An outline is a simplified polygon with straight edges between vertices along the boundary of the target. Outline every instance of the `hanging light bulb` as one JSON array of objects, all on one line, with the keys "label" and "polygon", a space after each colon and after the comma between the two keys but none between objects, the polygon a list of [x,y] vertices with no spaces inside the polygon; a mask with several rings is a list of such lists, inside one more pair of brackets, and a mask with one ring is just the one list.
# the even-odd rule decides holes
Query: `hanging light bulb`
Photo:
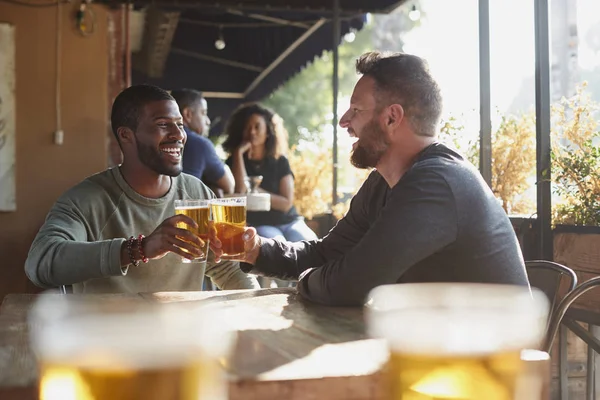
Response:
[{"label": "hanging light bulb", "polygon": [[345,42],[351,43],[355,40],[356,36],[355,32],[351,30],[352,31],[350,31],[344,35],[344,38]]},{"label": "hanging light bulb", "polygon": [[421,12],[417,9],[416,5],[413,4],[411,11],[408,14],[408,16],[410,20],[415,22],[419,20],[421,16]]},{"label": "hanging light bulb", "polygon": [[222,28],[220,26],[219,30],[219,34],[218,38],[215,42],[214,44],[216,49],[218,50],[222,50],[226,47],[226,43],[223,36]]}]

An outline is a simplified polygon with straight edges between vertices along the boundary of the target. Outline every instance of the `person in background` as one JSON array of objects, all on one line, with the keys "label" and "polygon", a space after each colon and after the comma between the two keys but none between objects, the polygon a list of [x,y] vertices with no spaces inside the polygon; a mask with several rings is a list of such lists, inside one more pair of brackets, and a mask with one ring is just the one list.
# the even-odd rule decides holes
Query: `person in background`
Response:
[{"label": "person in background", "polygon": [[210,254],[206,265],[181,262],[181,257],[192,259],[200,254],[200,239],[189,231],[177,227],[177,222],[197,226],[188,216],[174,214],[174,200],[179,199],[214,199],[214,194],[197,178],[182,172],[182,154],[187,137],[178,105],[168,92],[152,85],[136,85],[123,90],[114,101],[111,114],[112,129],[123,153],[123,163],[87,178],[64,193],[53,206],[31,246],[25,265],[25,272],[33,284],[46,288],[72,284],[75,293],[128,293],[170,291],[196,291],[202,289],[205,272],[218,287],[225,289],[246,289],[259,288],[257,280],[242,272],[237,262],[216,263]]},{"label": "person in background", "polygon": [[[356,70],[361,76],[354,88],[349,108],[340,119],[340,124],[354,140],[350,159],[356,168],[375,168],[352,199],[348,212],[322,240],[292,242],[260,237],[251,226],[244,234],[246,251],[240,267],[246,272],[285,279],[298,279],[298,291],[302,297],[321,304],[341,306],[362,306],[373,288],[386,284],[421,282],[463,282],[529,285],[523,257],[515,232],[507,215],[478,171],[458,153],[437,141],[438,127],[442,111],[442,99],[439,86],[431,74],[425,60],[411,54],[368,52],[357,59]],[[210,240],[217,259],[223,254],[219,240]]]},{"label": "person in background", "polygon": [[288,159],[284,155],[287,151],[287,138],[281,124],[275,124],[275,114],[270,110],[256,103],[242,105],[233,113],[228,122],[225,131],[226,139],[222,147],[231,155],[225,162],[231,167],[235,180],[235,193],[246,193],[248,189],[246,183],[249,176],[263,176],[259,191],[269,193],[271,197],[271,211],[248,211],[247,218],[248,225],[255,227],[261,236],[296,241],[317,239],[316,235],[306,224],[303,217],[299,215],[293,204],[294,198],[294,179]]},{"label": "person in background", "polygon": [[[255,227],[262,237],[294,241],[313,240],[318,237],[306,224],[293,205],[294,195],[294,177],[287,156],[287,133],[280,118],[270,110],[256,103],[241,105],[230,118],[225,130],[226,139],[222,146],[230,155],[226,162],[232,169],[235,179],[235,193],[244,193],[248,190],[246,183],[251,176],[263,176],[262,181],[258,190],[270,194],[271,204],[271,211],[247,211],[247,224]],[[258,277],[259,281],[263,287],[278,286],[294,286],[293,282],[263,277]]]},{"label": "person in background", "polygon": [[183,123],[187,136],[187,140],[183,155],[183,172],[197,177],[213,190],[218,197],[233,193],[234,187],[234,179],[230,169],[218,156],[212,142],[207,138],[211,122],[207,114],[207,102],[200,91],[189,89],[178,89],[170,92],[179,106],[180,112],[183,118]]}]

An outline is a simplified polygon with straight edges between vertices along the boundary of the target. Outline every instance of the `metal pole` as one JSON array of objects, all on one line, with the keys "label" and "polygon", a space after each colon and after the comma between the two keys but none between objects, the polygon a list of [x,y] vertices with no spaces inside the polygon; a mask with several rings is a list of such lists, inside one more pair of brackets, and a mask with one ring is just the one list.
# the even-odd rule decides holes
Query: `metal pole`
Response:
[{"label": "metal pole", "polygon": [[551,150],[550,133],[551,129],[550,110],[550,71],[549,48],[549,11],[548,0],[535,0],[535,60],[536,70],[535,79],[536,101],[536,133],[537,187],[537,207],[538,255],[542,260],[553,260],[553,240],[551,226]]},{"label": "metal pole", "polygon": [[482,175],[487,184],[491,187],[492,172],[491,168],[492,158],[492,152],[491,135],[492,131],[491,120],[491,84],[490,61],[490,23],[489,0],[479,0],[479,62],[480,84],[480,154],[479,167]]},{"label": "metal pole", "polygon": [[340,31],[340,0],[333,0],[333,78],[332,82],[333,98],[333,118],[332,122],[333,126],[333,154],[332,199],[332,207],[336,205],[338,201],[337,188],[338,166],[338,140],[337,136],[338,128],[338,115],[337,111],[338,105],[339,77],[339,57],[338,48],[340,41],[341,32]]}]

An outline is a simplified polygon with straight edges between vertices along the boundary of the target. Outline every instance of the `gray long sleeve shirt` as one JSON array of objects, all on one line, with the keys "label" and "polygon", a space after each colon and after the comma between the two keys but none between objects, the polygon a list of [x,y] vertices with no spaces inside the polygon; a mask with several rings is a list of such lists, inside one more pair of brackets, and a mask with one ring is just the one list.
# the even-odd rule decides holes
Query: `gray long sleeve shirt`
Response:
[{"label": "gray long sleeve shirt", "polygon": [[198,178],[185,174],[173,178],[169,191],[162,198],[154,199],[141,196],[128,185],[121,174],[119,168],[115,167],[89,177],[63,194],[54,205],[32,244],[25,265],[25,272],[31,281],[41,287],[55,287],[61,285],[73,285],[74,292],[127,292],[131,293],[144,292],[201,290],[205,272],[222,289],[237,289],[260,288],[255,279],[242,272],[237,262],[222,262],[216,265],[210,257],[206,265],[195,263],[182,263],[180,256],[170,253],[158,260],[152,260],[137,267],[121,268],[120,249],[126,238],[142,234],[149,236],[161,222],[174,214],[174,200],[179,199],[208,199],[215,196]]},{"label": "gray long sleeve shirt", "polygon": [[392,189],[376,170],[368,178],[351,202],[350,209],[324,239],[316,241],[291,243],[264,238],[256,265],[242,263],[242,269],[264,275],[290,279],[301,277],[298,287],[300,294],[310,300],[327,305],[362,305],[369,291],[378,285],[409,282],[474,282],[528,285],[522,254],[515,234],[508,217],[477,170],[458,154],[441,144],[435,143],[422,151],[413,165]]}]

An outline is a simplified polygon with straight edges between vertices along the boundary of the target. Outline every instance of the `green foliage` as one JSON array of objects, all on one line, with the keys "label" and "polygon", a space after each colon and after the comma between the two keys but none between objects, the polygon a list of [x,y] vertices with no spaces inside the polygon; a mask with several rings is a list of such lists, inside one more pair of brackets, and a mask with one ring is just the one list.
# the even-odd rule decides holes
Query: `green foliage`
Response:
[{"label": "green foliage", "polygon": [[[302,140],[320,143],[321,134],[326,124],[332,122],[327,117],[332,114],[333,106],[332,90],[333,58],[330,51],[317,58],[283,86],[262,102],[273,109],[283,118],[286,128],[289,133],[289,141],[291,146],[298,144]],[[355,40],[351,43],[343,43],[339,48],[339,87],[341,96],[350,95],[357,78],[354,67],[355,60],[358,56],[371,48],[370,33],[370,26],[366,26],[356,34]]]},{"label": "green foliage", "polygon": [[503,207],[508,213],[523,214],[533,214],[534,204],[521,196],[531,185],[527,180],[535,175],[536,157],[535,113],[527,113],[518,116],[508,115],[503,115],[499,126],[492,136],[492,189],[494,193],[502,202]]},{"label": "green foliage", "polygon": [[[553,222],[563,224],[586,225],[600,226],[600,133],[597,128],[596,115],[598,105],[584,89],[588,86],[584,83],[572,98],[563,99],[552,107],[552,155],[551,176],[554,192],[560,200],[553,203]],[[518,116],[510,115],[502,116],[501,123],[492,136],[492,191],[501,200],[506,212],[526,214],[534,214],[535,206],[531,200],[523,198],[523,194],[530,186],[529,182],[535,175],[536,154],[535,133],[535,117],[532,112]],[[478,141],[465,139],[465,129],[458,118],[450,117],[441,124],[440,140],[456,148],[474,164],[478,165]],[[542,171],[542,179],[548,179],[549,171]]]},{"label": "green foliage", "polygon": [[451,116],[446,119],[441,121],[438,139],[443,143],[457,150],[469,161],[475,166],[479,166],[479,143],[478,138],[470,138],[465,135],[465,127],[461,119],[455,116]]},{"label": "green foliage", "polygon": [[[529,187],[528,178],[535,175],[535,116],[531,113],[517,116],[507,115],[503,116],[497,130],[492,133],[492,179],[491,186],[492,190],[507,212],[527,214],[532,214],[535,206],[521,196]],[[468,160],[475,166],[479,166],[479,138],[466,136],[464,126],[458,118],[452,116],[442,122],[439,137],[440,141],[457,149]]]}]

